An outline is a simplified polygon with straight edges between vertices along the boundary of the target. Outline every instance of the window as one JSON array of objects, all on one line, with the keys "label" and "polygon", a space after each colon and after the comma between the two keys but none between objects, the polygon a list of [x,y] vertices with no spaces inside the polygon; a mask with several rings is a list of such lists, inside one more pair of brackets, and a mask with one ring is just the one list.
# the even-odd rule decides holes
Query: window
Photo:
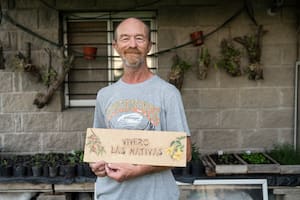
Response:
[{"label": "window", "polygon": [[[151,29],[151,34],[152,48],[149,55],[157,51],[157,42],[155,16],[155,12],[121,12],[115,13],[111,12],[103,13],[68,13],[63,16],[63,34],[64,44],[67,49],[67,53],[75,56],[73,67],[66,78],[64,90],[65,96],[65,107],[87,107],[94,106],[97,92],[101,88],[113,83],[117,81],[122,74],[121,61],[120,57],[112,47],[113,34],[115,29],[119,22],[128,17],[134,16],[143,20]],[[96,56],[91,59],[87,59],[84,55],[83,48],[88,46],[97,48]],[[157,58],[154,56],[148,56],[147,61],[152,70],[155,74],[157,67]]]}]

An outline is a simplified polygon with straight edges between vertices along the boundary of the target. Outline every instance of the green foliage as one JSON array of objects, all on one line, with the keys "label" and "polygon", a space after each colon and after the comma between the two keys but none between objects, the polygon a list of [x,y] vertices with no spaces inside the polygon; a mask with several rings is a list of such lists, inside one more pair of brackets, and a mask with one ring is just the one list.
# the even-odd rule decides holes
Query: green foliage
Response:
[{"label": "green foliage", "polygon": [[72,165],[70,166],[75,166],[77,162],[77,159],[75,154],[66,154],[68,155],[67,158],[67,164]]},{"label": "green foliage", "polygon": [[83,163],[84,151],[80,150],[76,150],[78,151],[74,151],[75,157],[76,155],[77,160],[79,163]]},{"label": "green foliage", "polygon": [[198,148],[194,142],[192,145],[192,159],[191,160],[193,161],[200,160],[201,154],[199,150],[199,146]]},{"label": "green foliage", "polygon": [[188,63],[182,59],[177,55],[174,58],[174,62],[171,68],[171,70],[183,72],[183,73],[190,69],[191,68],[191,64]]},{"label": "green foliage", "polygon": [[217,66],[222,68],[226,70],[226,72],[230,74],[232,76],[239,76],[241,75],[240,62],[241,53],[239,49],[235,48],[232,42],[233,41],[228,41],[225,39],[223,39],[221,43],[221,59],[217,62]]},{"label": "green foliage", "polygon": [[207,67],[209,66],[211,61],[211,57],[209,53],[207,48],[201,48],[201,50],[200,55],[198,60],[198,64],[207,66]]},{"label": "green foliage", "polygon": [[1,158],[0,162],[0,166],[1,166],[5,167],[9,165],[9,161],[7,159],[3,158]]},{"label": "green foliage", "polygon": [[42,76],[42,81],[44,85],[48,86],[52,84],[53,82],[57,80],[57,78],[58,74],[56,70],[51,67],[48,72],[49,73],[43,73]]},{"label": "green foliage", "polygon": [[280,144],[276,145],[275,145],[274,149],[268,152],[268,153],[270,156],[281,164],[286,165],[293,165],[300,164],[300,152],[295,150],[293,146],[289,144]]},{"label": "green foliage", "polygon": [[218,155],[218,161],[223,164],[240,164],[239,160],[236,159],[233,154],[221,154],[223,155]]},{"label": "green foliage", "polygon": [[244,159],[247,163],[252,164],[271,164],[271,161],[261,153],[254,153],[246,154],[248,153],[245,153],[241,154],[242,159]]},{"label": "green foliage", "polygon": [[40,153],[36,154],[32,156],[32,161],[31,161],[34,166],[42,166],[42,163],[45,159],[45,155]]}]

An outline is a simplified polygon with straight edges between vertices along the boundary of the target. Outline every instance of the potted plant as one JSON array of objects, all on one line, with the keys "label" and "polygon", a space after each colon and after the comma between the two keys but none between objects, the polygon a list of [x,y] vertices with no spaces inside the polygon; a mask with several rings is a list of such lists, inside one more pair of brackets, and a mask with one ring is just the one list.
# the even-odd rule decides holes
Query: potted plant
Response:
[{"label": "potted plant", "polygon": [[25,165],[25,163],[23,157],[20,155],[14,155],[12,156],[13,168],[13,176],[18,177],[22,177],[26,176],[27,168]]},{"label": "potted plant", "polygon": [[64,160],[65,162],[61,165],[61,169],[64,170],[64,176],[67,178],[71,178],[75,177],[76,168],[75,170],[76,162],[76,158],[75,154],[69,153],[68,153],[64,155]]},{"label": "potted plant", "polygon": [[13,170],[10,160],[7,158],[1,157],[0,160],[0,176],[7,177],[8,177],[12,176],[12,172]]},{"label": "potted plant", "polygon": [[191,167],[192,175],[196,177],[198,177],[204,173],[204,168],[201,158],[201,154],[199,150],[199,146],[198,148],[194,142],[192,145],[192,152]]},{"label": "potted plant", "polygon": [[84,176],[84,164],[83,160],[84,152],[82,150],[78,150],[74,152],[77,162],[76,168],[76,172],[77,176]]},{"label": "potted plant", "polygon": [[191,39],[194,44],[194,46],[201,46],[203,43],[204,42],[203,37],[203,31],[196,31],[190,34]]},{"label": "potted plant", "polygon": [[292,145],[288,144],[276,144],[273,149],[268,152],[268,156],[269,155],[275,160],[280,163],[280,173],[283,174],[300,174],[300,152],[295,149]]},{"label": "potted plant", "polygon": [[87,47],[83,47],[83,51],[84,57],[86,60],[91,60],[95,59],[97,51],[97,48],[96,47],[86,46]]},{"label": "potted plant", "polygon": [[173,84],[179,90],[181,90],[184,78],[184,73],[191,68],[191,65],[185,61],[181,59],[178,55],[175,55],[173,59],[173,64],[171,68],[171,70],[168,76],[168,79],[169,83]]},{"label": "potted plant", "polygon": [[241,53],[239,49],[238,49],[234,46],[232,41],[230,40],[223,39],[221,42],[221,59],[217,62],[217,66],[222,68],[230,75],[234,77],[243,75],[242,74],[240,65],[240,61]]},{"label": "potted plant", "polygon": [[203,80],[207,78],[208,71],[211,59],[211,57],[209,53],[207,48],[201,48],[200,53],[200,55],[198,61],[198,65],[197,69],[198,73],[197,72],[197,77],[199,80]]},{"label": "potted plant", "polygon": [[34,156],[33,154],[31,165],[32,174],[34,177],[38,177],[43,175],[42,157],[42,154],[35,154]]},{"label": "potted plant", "polygon": [[58,174],[58,168],[59,170],[58,163],[59,159],[57,155],[58,154],[52,153],[48,153],[46,157],[47,157],[47,161],[49,169],[49,177],[56,177]]},{"label": "potted plant", "polygon": [[247,68],[246,67],[246,72],[248,75],[248,79],[251,80],[257,80],[264,79],[263,74],[263,70],[261,66],[261,54],[262,38],[265,34],[267,31],[263,29],[262,25],[259,25],[256,33],[252,35],[246,35],[242,37],[235,37],[234,40],[242,45],[243,45],[246,50],[248,57],[249,64]]}]

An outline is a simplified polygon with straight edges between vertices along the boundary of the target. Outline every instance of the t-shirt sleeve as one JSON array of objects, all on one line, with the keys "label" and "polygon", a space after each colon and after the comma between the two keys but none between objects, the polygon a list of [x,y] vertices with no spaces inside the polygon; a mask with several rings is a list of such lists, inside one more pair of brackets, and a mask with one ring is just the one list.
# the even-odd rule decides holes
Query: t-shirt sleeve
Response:
[{"label": "t-shirt sleeve", "polygon": [[181,96],[178,90],[173,90],[173,92],[167,97],[166,106],[166,127],[167,131],[182,131],[186,133],[187,133],[188,136],[190,136],[190,131],[188,126],[184,108]]},{"label": "t-shirt sleeve", "polygon": [[96,104],[95,108],[94,115],[93,127],[96,128],[106,128],[106,126],[104,114],[102,110],[101,103],[100,98],[101,100],[101,96],[98,92],[96,100]]}]

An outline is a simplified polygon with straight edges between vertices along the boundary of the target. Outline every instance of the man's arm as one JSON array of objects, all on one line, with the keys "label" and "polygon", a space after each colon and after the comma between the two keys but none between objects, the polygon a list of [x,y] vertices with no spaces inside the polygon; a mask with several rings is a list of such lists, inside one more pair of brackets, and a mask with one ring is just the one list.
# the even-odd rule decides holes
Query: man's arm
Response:
[{"label": "man's arm", "polygon": [[[164,166],[158,166],[140,165],[124,164],[126,163],[122,164],[107,164],[105,167],[106,174],[111,178],[115,179],[116,181],[120,182],[144,175],[158,172],[170,169],[172,169],[172,167]],[[187,153],[186,157],[188,163],[191,159],[191,142],[190,137],[187,137],[187,149],[186,153]]]}]

